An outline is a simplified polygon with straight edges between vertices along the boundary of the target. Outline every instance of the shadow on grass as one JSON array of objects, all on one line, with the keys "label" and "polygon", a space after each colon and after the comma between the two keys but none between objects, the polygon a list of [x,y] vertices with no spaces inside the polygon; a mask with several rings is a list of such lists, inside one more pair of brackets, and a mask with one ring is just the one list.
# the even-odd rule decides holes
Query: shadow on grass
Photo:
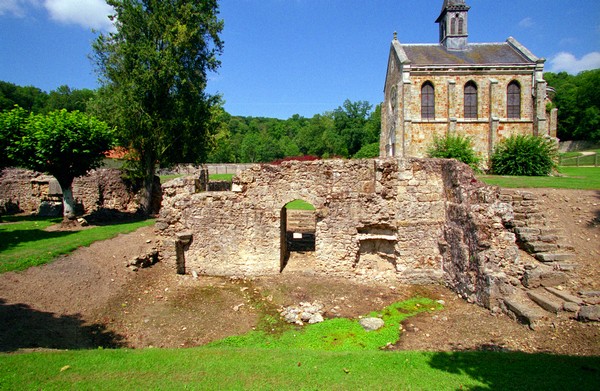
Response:
[{"label": "shadow on grass", "polygon": [[429,362],[431,368],[443,371],[452,374],[465,374],[487,386],[469,389],[477,390],[564,390],[568,389],[587,390],[598,390],[600,385],[600,357],[564,356],[545,354],[529,354],[517,352],[506,352],[490,351],[490,346],[482,346],[479,351],[457,352],[441,352],[433,353]]},{"label": "shadow on grass", "polygon": [[42,229],[30,229],[6,231],[0,229],[0,252],[11,249],[25,242],[34,242],[47,239],[60,238],[74,234],[77,231],[46,231]]},{"label": "shadow on grass", "polygon": [[115,348],[122,347],[124,338],[120,335],[106,330],[105,326],[98,324],[87,325],[79,315],[57,315],[52,313],[35,310],[24,304],[6,304],[4,300],[0,299],[0,352],[11,352],[21,349],[37,348],[60,349],[92,349],[100,347],[107,348]]}]

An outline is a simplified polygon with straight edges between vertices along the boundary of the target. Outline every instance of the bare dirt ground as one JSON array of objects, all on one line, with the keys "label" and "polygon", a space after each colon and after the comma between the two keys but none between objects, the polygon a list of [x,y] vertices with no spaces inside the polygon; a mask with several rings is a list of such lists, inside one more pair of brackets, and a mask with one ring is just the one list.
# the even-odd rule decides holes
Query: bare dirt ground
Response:
[{"label": "bare dirt ground", "polygon": [[[484,349],[583,355],[600,355],[600,323],[579,323],[563,315],[554,319],[551,324],[532,330],[502,315],[493,315],[487,310],[459,299],[452,291],[440,286],[361,285],[347,280],[337,280],[284,271],[281,275],[248,279],[182,276],[176,275],[173,268],[163,263],[135,272],[126,267],[127,261],[154,246],[156,239],[151,226],[79,250],[48,265],[0,275],[0,353],[35,349],[66,349],[106,347],[186,347],[195,346],[260,327],[259,319],[266,314],[276,315],[277,307],[308,301],[319,301],[325,305],[325,317],[356,317],[415,295],[427,296],[445,302],[444,310],[418,315],[403,324],[405,331],[395,349],[448,351]],[[568,241],[574,245],[580,267],[572,274],[574,283],[564,288],[575,292],[579,290],[600,290],[600,191],[534,190],[544,202],[544,213],[563,230]]]}]

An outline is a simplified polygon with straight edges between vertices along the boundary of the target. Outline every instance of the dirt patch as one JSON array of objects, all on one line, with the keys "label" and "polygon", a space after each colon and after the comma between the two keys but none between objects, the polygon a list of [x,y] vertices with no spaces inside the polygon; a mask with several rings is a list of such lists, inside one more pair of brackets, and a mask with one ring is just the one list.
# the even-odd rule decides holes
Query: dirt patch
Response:
[{"label": "dirt patch", "polygon": [[[444,350],[468,350],[479,349],[595,355],[600,354],[600,325],[580,323],[563,316],[553,319],[553,324],[532,330],[511,320],[505,315],[493,315],[487,310],[465,302],[448,289],[438,286],[393,286],[389,284],[358,284],[351,281],[316,277],[293,267],[279,275],[251,279],[179,276],[169,266],[161,263],[135,272],[125,266],[128,260],[151,249],[156,241],[152,227],[144,227],[135,232],[83,248],[48,265],[20,272],[0,274],[0,351],[47,348],[56,349],[92,348],[99,346],[156,347],[184,347],[195,346],[257,328],[271,327],[260,322],[265,314],[275,316],[278,307],[306,301],[319,301],[324,305],[325,317],[358,317],[397,301],[417,295],[445,301],[445,308],[440,311],[422,314],[405,322],[403,326],[405,332],[395,349]],[[600,231],[600,191],[544,190],[531,190],[540,196],[545,214],[556,222],[556,226],[564,229],[567,241],[574,245],[580,267],[573,273],[570,289],[600,290],[600,247],[597,242]]]}]

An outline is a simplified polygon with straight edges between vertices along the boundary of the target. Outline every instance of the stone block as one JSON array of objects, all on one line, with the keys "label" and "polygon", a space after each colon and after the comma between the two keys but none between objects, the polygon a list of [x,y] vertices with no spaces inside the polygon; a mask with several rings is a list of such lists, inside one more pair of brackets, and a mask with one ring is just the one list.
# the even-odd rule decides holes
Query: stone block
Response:
[{"label": "stone block", "polygon": [[600,305],[589,305],[591,306],[587,306],[581,307],[581,308],[578,314],[578,319],[585,322],[592,321],[596,321],[594,322],[600,321]]},{"label": "stone block", "polygon": [[537,253],[536,255],[535,253],[535,258],[541,262],[548,262],[567,261],[571,260],[576,257],[575,256],[574,254],[562,253]]},{"label": "stone block", "polygon": [[528,291],[527,294],[531,300],[547,311],[552,313],[557,314],[562,310],[563,306],[562,302],[554,299],[539,292],[532,291]]},{"label": "stone block", "polygon": [[545,289],[549,292],[557,297],[558,297],[567,302],[575,303],[579,305],[580,305],[584,304],[582,299],[567,292],[562,291],[557,289],[553,287],[546,287]]}]

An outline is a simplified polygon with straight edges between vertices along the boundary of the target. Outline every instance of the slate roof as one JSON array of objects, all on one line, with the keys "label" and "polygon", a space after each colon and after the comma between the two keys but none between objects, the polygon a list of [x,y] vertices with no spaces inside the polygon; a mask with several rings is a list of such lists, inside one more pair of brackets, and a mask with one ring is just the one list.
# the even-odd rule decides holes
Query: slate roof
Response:
[{"label": "slate roof", "polygon": [[467,65],[523,65],[534,64],[536,63],[517,50],[507,42],[503,43],[495,43],[469,44],[467,50],[461,51],[449,51],[443,45],[437,44],[400,44],[412,66],[442,66],[447,65],[452,66]]}]

